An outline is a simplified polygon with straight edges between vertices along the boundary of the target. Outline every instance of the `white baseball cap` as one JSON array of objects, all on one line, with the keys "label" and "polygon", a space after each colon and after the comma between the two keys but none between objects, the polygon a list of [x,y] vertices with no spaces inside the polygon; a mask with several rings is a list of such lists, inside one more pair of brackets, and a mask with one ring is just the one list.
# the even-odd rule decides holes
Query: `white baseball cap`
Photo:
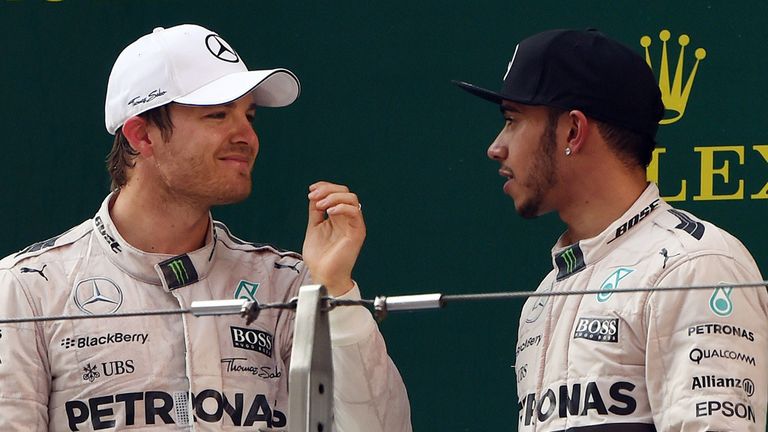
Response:
[{"label": "white baseball cap", "polygon": [[185,24],[165,29],[156,27],[153,32],[138,39],[123,50],[115,62],[110,75],[107,90],[105,108],[105,124],[109,133],[113,134],[131,117],[171,102],[189,105],[209,106],[229,103],[252,91],[255,103],[260,106],[275,107],[287,106],[296,100],[300,92],[300,85],[297,77],[287,69],[277,69],[249,71],[236,51],[216,33],[197,25]]}]

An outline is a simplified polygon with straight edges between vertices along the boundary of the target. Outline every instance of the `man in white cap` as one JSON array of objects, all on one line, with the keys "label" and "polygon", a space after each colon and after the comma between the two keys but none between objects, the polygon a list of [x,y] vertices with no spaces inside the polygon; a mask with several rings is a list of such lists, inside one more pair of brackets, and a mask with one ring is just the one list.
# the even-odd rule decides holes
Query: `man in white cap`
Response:
[{"label": "man in white cap", "polygon": [[[285,69],[248,71],[236,51],[217,34],[194,24],[158,29],[129,45],[116,60],[108,84],[105,112],[107,130],[117,136],[107,164],[114,185],[95,217],[54,238],[33,245],[0,261],[0,317],[110,314],[190,307],[192,301],[246,298],[264,303],[285,302],[297,295],[299,286],[321,282],[337,298],[360,299],[360,291],[350,275],[366,234],[358,197],[344,186],[321,181],[309,186],[309,221],[302,255],[240,240],[209,214],[212,206],[243,201],[251,192],[251,171],[260,145],[252,124],[256,106],[288,106],[298,97],[301,86],[293,73]],[[272,309],[263,311],[249,327],[238,316],[194,317],[175,315],[0,325],[0,431],[152,430],[275,430],[287,427],[289,371],[295,312]],[[410,431],[410,413],[403,381],[386,352],[384,342],[368,311],[360,307],[339,307],[330,312],[335,384],[335,430],[340,431]]]}]

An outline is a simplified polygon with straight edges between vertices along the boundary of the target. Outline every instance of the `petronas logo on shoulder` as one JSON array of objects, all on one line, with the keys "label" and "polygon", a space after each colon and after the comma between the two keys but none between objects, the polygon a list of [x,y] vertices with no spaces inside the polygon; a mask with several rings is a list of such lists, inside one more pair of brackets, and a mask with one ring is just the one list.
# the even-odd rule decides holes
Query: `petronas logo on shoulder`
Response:
[{"label": "petronas logo on shoulder", "polygon": [[723,317],[727,317],[731,315],[733,311],[733,303],[730,297],[734,287],[723,286],[716,288],[709,301],[709,305],[712,311],[717,315]]}]

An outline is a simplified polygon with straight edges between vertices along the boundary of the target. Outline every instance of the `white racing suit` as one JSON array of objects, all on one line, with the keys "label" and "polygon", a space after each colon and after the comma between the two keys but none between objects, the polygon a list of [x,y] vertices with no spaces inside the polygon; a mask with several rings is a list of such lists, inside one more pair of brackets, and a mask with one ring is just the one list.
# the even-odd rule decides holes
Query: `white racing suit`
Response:
[{"label": "white racing suit", "polygon": [[[183,430],[208,431],[285,430],[288,411],[288,381],[295,311],[267,309],[248,327],[240,316],[196,317],[189,315],[175,315],[57,321],[0,325],[0,431]],[[244,298],[266,303],[285,302],[298,295],[299,286],[312,283],[300,255],[238,240],[219,222],[212,221],[204,248],[177,256],[144,253],[125,243],[115,228],[108,213],[109,196],[95,217],[57,237],[31,246],[0,261],[0,318],[101,314],[189,308],[193,301]],[[329,313],[334,369],[336,431],[411,431],[410,414],[404,383],[386,352],[384,341],[369,312],[361,306],[338,307]],[[360,298],[357,287],[340,298]]]},{"label": "white racing suit", "polygon": [[[629,210],[598,236],[567,246],[560,241],[553,249],[553,270],[543,281],[537,291],[577,292],[585,290],[603,290],[600,294],[529,298],[521,313],[516,359],[520,431],[625,432],[670,431],[765,431],[768,399],[768,296],[766,288],[730,288],[728,284],[762,281],[762,277],[752,257],[738,240],[715,226],[674,208],[660,199],[657,187],[651,183]],[[721,284],[718,288],[692,291],[669,290],[637,293],[613,293],[613,289]]]}]

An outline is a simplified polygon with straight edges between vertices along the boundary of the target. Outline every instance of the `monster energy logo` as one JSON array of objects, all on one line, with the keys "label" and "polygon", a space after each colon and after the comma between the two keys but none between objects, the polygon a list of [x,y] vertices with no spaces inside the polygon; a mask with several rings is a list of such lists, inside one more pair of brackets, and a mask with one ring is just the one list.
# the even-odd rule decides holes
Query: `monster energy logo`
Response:
[{"label": "monster energy logo", "polygon": [[578,244],[577,244],[570,247],[555,257],[555,261],[559,271],[556,279],[560,280],[584,268],[585,266],[583,254]]},{"label": "monster energy logo", "polygon": [[184,255],[177,256],[160,263],[159,265],[162,270],[166,282],[169,289],[174,289],[191,284],[198,280],[198,275],[192,262],[188,255],[184,254]]},{"label": "monster energy logo", "polygon": [[169,263],[169,267],[170,267],[179,284],[184,284],[189,278],[183,262],[179,259]]},{"label": "monster energy logo", "polygon": [[573,272],[573,270],[576,264],[576,258],[573,249],[569,249],[565,251],[562,256],[565,262],[566,266],[566,272],[569,273]]},{"label": "monster energy logo", "polygon": [[733,303],[730,297],[734,287],[717,287],[709,300],[709,305],[712,311],[717,315],[723,317],[730,316],[733,311]]}]

